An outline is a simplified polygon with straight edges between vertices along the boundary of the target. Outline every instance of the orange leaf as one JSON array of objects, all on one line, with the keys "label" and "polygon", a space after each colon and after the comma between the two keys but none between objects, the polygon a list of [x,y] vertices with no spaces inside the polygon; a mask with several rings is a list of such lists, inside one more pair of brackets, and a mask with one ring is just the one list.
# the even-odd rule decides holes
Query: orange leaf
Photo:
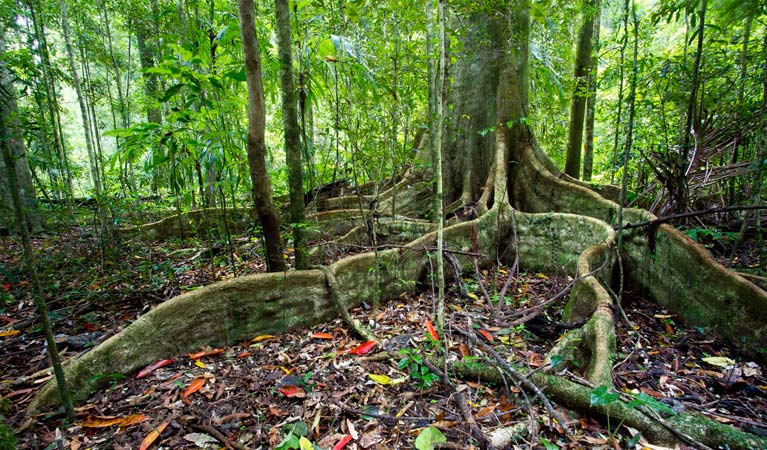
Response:
[{"label": "orange leaf", "polygon": [[492,336],[488,331],[480,329],[478,331],[484,338],[490,342],[494,341]]},{"label": "orange leaf", "polygon": [[21,333],[21,331],[15,329],[11,329],[6,331],[0,332],[0,337],[4,337],[15,336]]},{"label": "orange leaf", "polygon": [[349,351],[350,354],[361,355],[368,354],[377,343],[374,341],[368,341],[354,348]]},{"label": "orange leaf", "polygon": [[128,426],[143,422],[149,418],[142,414],[128,415],[130,416],[120,417],[94,416],[88,416],[83,424],[83,427],[92,428],[101,428],[113,426]]},{"label": "orange leaf", "polygon": [[147,450],[161,434],[168,425],[169,425],[170,421],[165,421],[156,427],[152,429],[150,433],[144,438],[138,450]]},{"label": "orange leaf", "polygon": [[213,349],[211,350],[206,350],[195,353],[189,353],[188,355],[191,359],[196,360],[206,356],[211,356],[219,354],[224,352],[224,350],[222,349]]},{"label": "orange leaf", "polygon": [[197,378],[191,382],[182,395],[183,398],[188,398],[188,396],[200,390],[204,386],[205,382],[205,378]]},{"label": "orange leaf", "polygon": [[149,365],[143,369],[137,374],[136,379],[140,379],[145,377],[157,369],[168,365],[174,362],[170,359],[162,359],[164,360],[159,360],[154,363]]},{"label": "orange leaf", "polygon": [[239,358],[244,358],[248,356],[250,356],[251,353],[248,351],[244,351],[237,356]]},{"label": "orange leaf", "polygon": [[312,334],[311,337],[315,339],[331,340],[335,337],[332,335],[328,333],[318,332]]},{"label": "orange leaf", "polygon": [[432,323],[428,318],[424,323],[426,327],[429,334],[433,340],[439,340],[439,336],[435,328]]},{"label": "orange leaf", "polygon": [[350,435],[346,435],[334,446],[332,450],[341,450],[352,440],[352,436]]},{"label": "orange leaf", "polygon": [[458,347],[462,357],[466,357],[470,355],[470,351],[468,347],[465,343],[460,343]]}]

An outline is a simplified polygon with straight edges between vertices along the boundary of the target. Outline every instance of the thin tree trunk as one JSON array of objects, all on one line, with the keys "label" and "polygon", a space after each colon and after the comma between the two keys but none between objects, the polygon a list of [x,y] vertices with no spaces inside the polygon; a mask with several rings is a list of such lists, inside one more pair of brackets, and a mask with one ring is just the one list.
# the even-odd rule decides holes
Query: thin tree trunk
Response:
[{"label": "thin tree trunk", "polygon": [[300,133],[297,115],[297,107],[293,75],[291,28],[288,0],[275,0],[276,20],[280,65],[280,75],[282,91],[282,110],[285,141],[286,160],[288,168],[290,207],[290,220],[294,238],[295,262],[295,268],[300,270],[308,268],[308,258],[306,252],[306,240],[303,228],[305,224],[304,209],[303,174]]},{"label": "thin tree trunk", "polygon": [[629,1],[625,0],[624,5],[623,24],[624,32],[620,47],[619,81],[618,98],[616,108],[617,109],[614,130],[614,139],[612,157],[612,162],[610,170],[610,184],[614,183],[614,178],[618,160],[619,145],[620,127],[622,119],[622,112],[624,88],[625,68],[625,51],[628,40],[628,27]]},{"label": "thin tree trunk", "polygon": [[575,178],[580,178],[581,152],[586,101],[588,96],[589,76],[589,67],[591,63],[591,52],[594,17],[594,0],[587,0],[583,8],[583,22],[580,30],[576,52],[573,97],[572,98],[565,172]]},{"label": "thin tree trunk", "polygon": [[268,271],[283,271],[287,268],[281,250],[278,218],[273,205],[268,174],[266,169],[265,154],[265,108],[260,59],[257,39],[255,32],[254,6],[252,0],[238,0],[241,37],[245,59],[245,63],[247,79],[249,112],[248,117],[249,123],[247,137],[247,153],[256,211],[263,227]]},{"label": "thin tree trunk", "polygon": [[586,109],[586,114],[583,167],[583,181],[591,181],[593,170],[594,144],[594,133],[596,102],[598,71],[600,41],[601,15],[601,0],[595,0],[594,5],[595,11],[593,21],[593,30],[591,56],[588,81],[588,95]]},{"label": "thin tree trunk", "polygon": [[[25,209],[17,177],[16,166],[12,152],[12,144],[10,140],[0,144],[5,168],[5,176],[12,202],[16,225],[22,241],[24,266],[32,286],[34,301],[43,326],[46,341],[62,404],[64,408],[69,422],[74,422],[75,416],[71,394],[67,385],[48,312],[47,304],[42,294],[41,287],[37,274],[31,240],[25,218],[28,214]],[[16,124],[5,122],[9,117],[6,110],[8,104],[3,98],[0,107],[0,133],[4,136],[16,134],[9,129],[15,128]],[[0,54],[2,54],[3,39],[0,34]]]},{"label": "thin tree trunk", "polygon": [[447,80],[445,76],[446,63],[445,14],[447,0],[438,0],[438,40],[439,56],[435,78],[434,94],[438,95],[433,102],[436,108],[432,130],[434,134],[433,145],[434,175],[436,188],[435,213],[435,218],[437,222],[437,256],[436,254],[438,292],[437,319],[438,327],[443,333],[445,328],[445,288],[443,255],[444,233],[442,158],[444,121],[446,101],[446,91],[444,87]]},{"label": "thin tree trunk", "polygon": [[82,91],[79,74],[76,66],[74,50],[68,23],[67,14],[67,6],[65,0],[60,0],[62,29],[65,41],[73,84],[78,99],[83,125],[83,129],[88,157],[90,170],[91,180],[97,197],[101,198],[102,189],[101,182],[98,171],[94,147],[91,136],[90,129],[91,129],[88,111],[84,96]]}]

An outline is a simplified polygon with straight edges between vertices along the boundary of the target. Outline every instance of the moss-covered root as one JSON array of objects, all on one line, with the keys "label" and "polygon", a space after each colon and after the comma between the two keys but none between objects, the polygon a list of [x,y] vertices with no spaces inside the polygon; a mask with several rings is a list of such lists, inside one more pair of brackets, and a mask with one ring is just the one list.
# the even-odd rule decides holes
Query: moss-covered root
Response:
[{"label": "moss-covered root", "polygon": [[[609,416],[611,425],[620,423],[639,430],[650,442],[667,445],[687,440],[687,444],[695,445],[700,444],[713,448],[720,448],[724,445],[733,450],[767,449],[767,439],[734,428],[709,419],[697,413],[686,412],[665,418],[662,423],[620,400],[603,405],[592,406],[590,400],[593,389],[562,377],[541,372],[530,373],[531,380],[543,390],[551,401],[586,415],[599,417],[605,419]],[[495,368],[473,364],[453,363],[456,374],[467,379],[481,379],[487,382],[500,384],[504,382]],[[526,370],[519,368],[520,373]]]}]

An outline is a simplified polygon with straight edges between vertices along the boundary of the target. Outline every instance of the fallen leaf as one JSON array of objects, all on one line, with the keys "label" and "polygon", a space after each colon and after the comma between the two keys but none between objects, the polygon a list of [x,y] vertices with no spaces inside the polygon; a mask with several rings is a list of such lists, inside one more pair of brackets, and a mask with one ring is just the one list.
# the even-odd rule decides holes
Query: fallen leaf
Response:
[{"label": "fallen leaf", "polygon": [[480,301],[479,300],[478,296],[473,293],[469,292],[467,292],[466,296],[476,301]]},{"label": "fallen leaf", "polygon": [[8,337],[15,336],[21,333],[21,331],[20,330],[12,329],[11,330],[7,330],[2,332],[0,332],[0,337]]},{"label": "fallen leaf", "polygon": [[359,355],[363,355],[369,353],[377,343],[374,341],[368,341],[354,348],[349,351],[350,354]]},{"label": "fallen leaf", "polygon": [[205,350],[195,353],[190,353],[187,355],[191,358],[189,359],[197,360],[203,357],[216,355],[219,354],[223,353],[225,351],[222,349],[213,349],[211,350]]},{"label": "fallen leaf", "polygon": [[433,340],[437,341],[439,340],[439,336],[435,328],[432,323],[428,318],[424,323],[425,327],[426,327],[429,334]]},{"label": "fallen leaf", "polygon": [[198,359],[195,359],[194,362],[195,365],[203,369],[207,368],[207,365]]},{"label": "fallen leaf", "polygon": [[149,418],[143,414],[135,414],[123,417],[99,416],[88,416],[83,424],[83,427],[92,428],[101,428],[113,426],[121,426],[121,427],[133,425],[148,420]]},{"label": "fallen leaf", "polygon": [[159,360],[152,364],[151,364],[143,369],[137,374],[136,379],[140,379],[145,377],[154,371],[160,368],[168,365],[174,362],[170,359],[162,359],[164,360]]},{"label": "fallen leaf", "polygon": [[460,354],[461,352],[462,357],[466,357],[470,355],[470,351],[468,347],[465,343],[460,343],[458,346]]},{"label": "fallen leaf", "polygon": [[494,341],[492,336],[488,331],[480,329],[478,331],[484,338],[490,342]]},{"label": "fallen leaf", "polygon": [[190,442],[201,448],[206,448],[207,444],[214,444],[219,443],[217,439],[207,434],[203,433],[190,433],[183,436],[185,440]]},{"label": "fallen leaf", "polygon": [[314,333],[310,336],[314,339],[317,339],[330,340],[334,339],[333,335],[329,334],[330,333],[316,332],[318,333]]},{"label": "fallen leaf", "polygon": [[331,449],[334,450],[341,450],[352,440],[352,436],[350,435],[346,435]]},{"label": "fallen leaf", "polygon": [[192,381],[182,394],[182,399],[187,399],[192,394],[200,390],[204,386],[205,382],[205,378],[199,377]]},{"label": "fallen leaf", "polygon": [[300,387],[296,386],[287,385],[285,386],[278,387],[278,391],[286,397],[299,398],[306,398],[306,393],[304,389]]},{"label": "fallen leaf", "polygon": [[267,334],[265,335],[260,335],[256,337],[251,340],[252,343],[256,343],[271,339],[275,337],[276,336],[272,335]]},{"label": "fallen leaf", "polygon": [[703,361],[715,366],[724,368],[735,365],[735,361],[727,357],[717,356],[709,357],[702,358]]},{"label": "fallen leaf", "polygon": [[150,432],[143,440],[138,450],[147,450],[161,434],[168,425],[169,425],[170,421],[164,421],[159,425],[150,431]]},{"label": "fallen leaf", "polygon": [[244,351],[237,356],[239,358],[244,358],[248,356],[250,356],[251,353],[248,351]]}]

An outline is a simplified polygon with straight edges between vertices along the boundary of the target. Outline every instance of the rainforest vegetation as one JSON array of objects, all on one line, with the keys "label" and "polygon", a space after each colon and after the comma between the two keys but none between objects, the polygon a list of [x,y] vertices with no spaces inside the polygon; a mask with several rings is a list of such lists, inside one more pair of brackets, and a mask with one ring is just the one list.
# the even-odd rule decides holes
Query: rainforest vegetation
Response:
[{"label": "rainforest vegetation", "polygon": [[277,449],[520,448],[767,448],[767,224],[767,6],[760,0],[386,0],[56,0],[0,0],[0,362],[0,448],[273,448]]}]

